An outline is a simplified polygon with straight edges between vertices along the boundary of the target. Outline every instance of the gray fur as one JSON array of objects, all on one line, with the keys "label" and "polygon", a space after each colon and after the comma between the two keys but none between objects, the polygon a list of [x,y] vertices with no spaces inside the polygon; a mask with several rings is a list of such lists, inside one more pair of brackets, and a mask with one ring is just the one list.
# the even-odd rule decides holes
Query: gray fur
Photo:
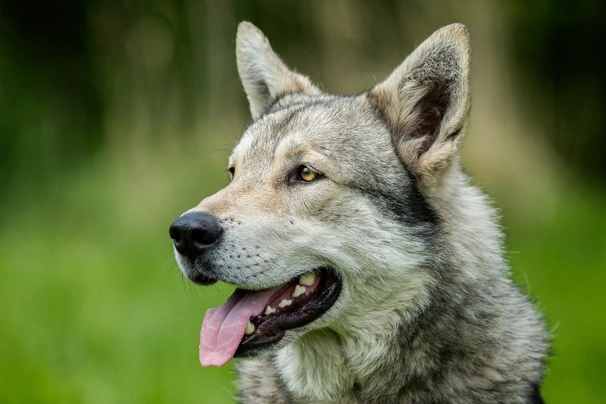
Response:
[{"label": "gray fur", "polygon": [[[177,256],[184,274],[191,275],[199,271],[242,288],[257,290],[276,286],[323,264],[335,267],[343,285],[338,301],[326,314],[306,326],[288,331],[275,348],[259,357],[241,360],[238,365],[240,402],[252,403],[541,403],[538,388],[542,380],[548,343],[543,321],[528,299],[510,279],[496,214],[483,194],[462,174],[456,150],[464,134],[470,106],[469,71],[469,39],[464,26],[455,24],[441,29],[416,49],[383,83],[360,95],[345,97],[322,94],[307,78],[289,70],[272,51],[266,38],[252,23],[240,23],[237,42],[238,68],[255,118],[229,159],[235,173],[231,184],[193,209],[219,216],[224,230],[222,242],[191,265]],[[289,173],[301,163],[312,164],[325,178],[310,184],[289,184]]]}]

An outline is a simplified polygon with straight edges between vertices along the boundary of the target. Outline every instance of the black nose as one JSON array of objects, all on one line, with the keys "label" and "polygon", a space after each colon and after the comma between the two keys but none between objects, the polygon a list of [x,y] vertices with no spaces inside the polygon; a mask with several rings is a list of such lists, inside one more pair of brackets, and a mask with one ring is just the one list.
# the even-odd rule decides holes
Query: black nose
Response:
[{"label": "black nose", "polygon": [[180,217],[172,223],[169,229],[169,234],[173,241],[175,247],[179,253],[192,259],[194,259],[200,255],[218,240],[223,231],[218,219],[214,216],[207,213],[199,212],[190,212]]}]

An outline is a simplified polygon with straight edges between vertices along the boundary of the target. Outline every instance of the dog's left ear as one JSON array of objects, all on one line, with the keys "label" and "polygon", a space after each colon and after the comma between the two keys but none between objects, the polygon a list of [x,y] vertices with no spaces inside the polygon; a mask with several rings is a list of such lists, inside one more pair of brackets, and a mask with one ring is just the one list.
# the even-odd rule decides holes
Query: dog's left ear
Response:
[{"label": "dog's left ear", "polygon": [[437,31],[417,48],[386,80],[373,88],[369,93],[370,98],[383,114],[392,131],[393,143],[401,160],[418,178],[435,177],[451,161],[463,134],[470,107],[470,42],[466,28],[461,24],[452,24]]},{"label": "dog's left ear", "polygon": [[298,93],[313,94],[319,94],[320,90],[312,84],[308,78],[289,69],[272,49],[268,40],[262,32],[250,22],[241,22],[238,27],[236,43],[236,51],[238,71],[249,101],[252,117],[256,119],[263,115],[278,99],[286,95]]}]

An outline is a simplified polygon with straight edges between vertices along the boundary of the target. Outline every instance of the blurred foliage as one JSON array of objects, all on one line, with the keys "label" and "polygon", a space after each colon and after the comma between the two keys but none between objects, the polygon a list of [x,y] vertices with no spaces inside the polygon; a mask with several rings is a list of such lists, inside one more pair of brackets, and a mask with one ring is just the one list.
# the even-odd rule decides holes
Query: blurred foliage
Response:
[{"label": "blurred foliage", "polygon": [[[307,73],[316,77],[327,70],[337,70],[334,61],[343,60],[354,66],[367,66],[377,60],[393,60],[394,48],[408,49],[412,20],[423,14],[422,3],[391,0],[376,2],[282,2],[273,0],[257,1],[194,2],[185,0],[163,1],[59,1],[50,3],[16,2],[6,0],[0,3],[0,85],[3,91],[0,103],[0,168],[5,175],[0,192],[6,194],[12,188],[6,185],[27,180],[43,184],[49,175],[63,171],[99,152],[113,132],[108,122],[133,122],[135,131],[145,131],[147,136],[171,130],[174,136],[184,136],[198,121],[230,106],[238,96],[239,84],[233,78],[235,70],[231,48],[236,22],[247,18],[263,27],[275,46],[296,67],[309,57],[302,49],[318,49],[323,58],[311,63]],[[551,143],[564,162],[604,184],[606,144],[605,128],[606,87],[602,61],[595,52],[606,37],[605,6],[603,2],[587,1],[575,2],[537,0],[506,2],[502,22],[519,75],[520,101],[526,104],[527,119],[539,121],[546,129],[545,140]],[[444,17],[455,14],[456,3],[439,1]],[[355,44],[355,49],[342,49],[347,42]],[[240,101],[238,112],[246,110]]]},{"label": "blurred foliage", "polygon": [[233,47],[237,22],[248,19],[262,28],[283,58],[331,92],[344,93],[365,89],[381,79],[434,29],[457,20],[469,26],[474,48],[472,125],[462,160],[480,184],[489,190],[502,208],[514,276],[535,298],[554,331],[554,353],[543,389],[548,403],[598,403],[606,393],[601,378],[606,369],[603,309],[606,300],[600,288],[606,281],[606,164],[603,63],[598,53],[604,34],[604,6],[599,2],[527,1],[361,1],[194,1],[188,0],[19,2],[0,0],[0,239],[0,402],[13,403],[232,402],[231,365],[220,369],[202,369],[197,362],[198,331],[205,309],[224,300],[228,287],[197,288],[183,279],[174,261],[167,228],[173,218],[227,183],[222,171],[229,151],[248,121],[248,107],[237,76]]},{"label": "blurred foliage", "polygon": [[606,2],[590,1],[571,2],[563,0],[549,1],[506,2],[512,50],[516,65],[520,71],[520,99],[527,107],[528,119],[537,119],[547,128],[545,140],[552,144],[564,162],[575,167],[580,172],[604,183],[606,176],[606,137],[604,131],[606,127],[606,83],[604,60],[598,54],[606,40]]}]

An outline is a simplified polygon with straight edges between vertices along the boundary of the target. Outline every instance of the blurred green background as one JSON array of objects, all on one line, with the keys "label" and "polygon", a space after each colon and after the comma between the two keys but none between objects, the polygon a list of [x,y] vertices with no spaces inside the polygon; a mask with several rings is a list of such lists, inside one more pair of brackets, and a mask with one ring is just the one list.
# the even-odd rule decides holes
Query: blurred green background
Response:
[{"label": "blurred green background", "polygon": [[451,22],[464,22],[471,32],[473,47],[473,103],[471,127],[463,152],[463,163],[478,184],[491,194],[501,210],[514,277],[531,294],[546,317],[553,334],[553,353],[542,391],[548,403],[600,403],[606,395],[605,293],[606,275],[606,70],[601,58],[606,37],[606,5],[597,1],[353,1],[227,1],[161,0],[153,1],[83,0],[43,2],[1,0],[0,7],[0,400],[6,403],[232,403],[232,367],[202,369],[197,356],[199,326],[207,307],[219,304],[229,293],[229,286],[196,287],[184,280],[173,259],[167,227],[179,214],[228,183],[223,170],[230,150],[249,120],[247,103],[237,76],[234,53],[236,25],[240,20],[250,20],[266,32],[277,52],[329,92],[352,93],[368,88],[387,75],[411,50],[436,29]]}]

